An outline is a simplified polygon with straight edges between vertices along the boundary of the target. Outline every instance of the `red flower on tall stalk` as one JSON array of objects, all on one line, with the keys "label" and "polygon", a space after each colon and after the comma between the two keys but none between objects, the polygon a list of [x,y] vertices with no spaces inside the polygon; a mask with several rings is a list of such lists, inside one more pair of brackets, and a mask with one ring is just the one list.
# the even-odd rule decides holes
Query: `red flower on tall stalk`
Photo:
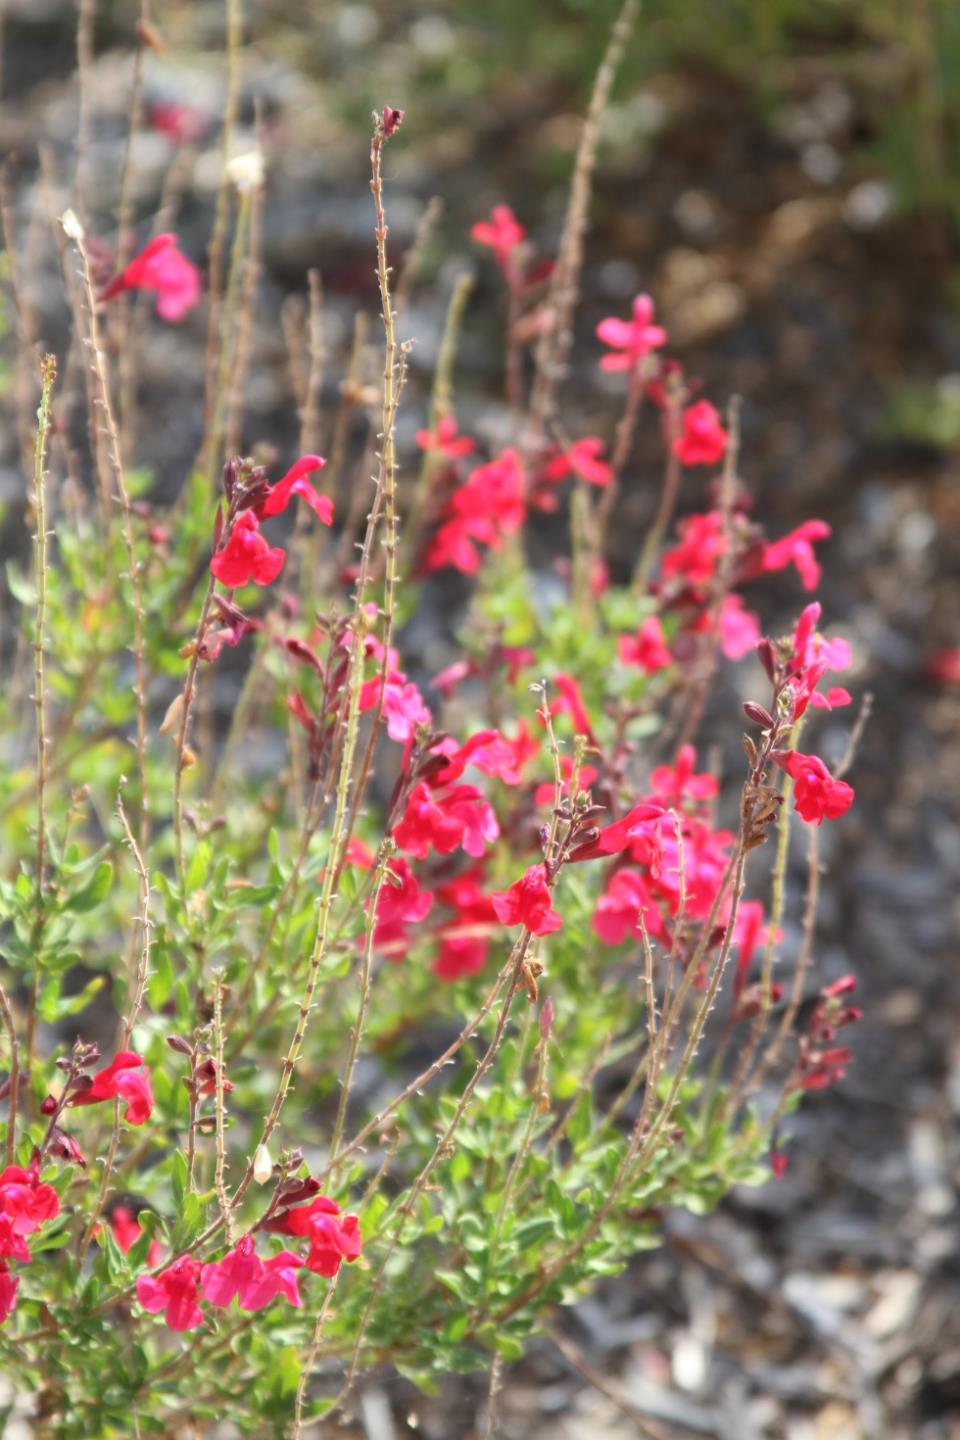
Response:
[{"label": "red flower on tall stalk", "polygon": [[437,898],[454,911],[454,917],[442,928],[439,947],[431,969],[442,980],[451,981],[482,970],[486,963],[491,933],[497,919],[490,897],[482,889],[480,868],[474,867],[438,889]]},{"label": "red flower on tall stalk", "polygon": [[526,239],[526,232],[509,206],[502,204],[493,207],[489,220],[476,222],[471,230],[471,237],[476,243],[491,248],[499,267],[507,274],[511,271],[515,251]]},{"label": "red flower on tall stalk", "polygon": [[546,881],[546,865],[542,862],[531,866],[507,891],[491,893],[490,899],[497,918],[506,926],[523,925],[534,935],[541,936],[555,932],[564,926],[562,917],[552,909],[550,889]]},{"label": "red flower on tall stalk", "polygon": [[262,1309],[280,1295],[296,1308],[302,1308],[296,1272],[305,1262],[291,1251],[282,1251],[264,1261],[256,1254],[254,1237],[246,1235],[218,1261],[203,1265],[200,1284],[203,1297],[217,1308],[226,1308],[237,1297],[241,1309],[252,1312]]},{"label": "red flower on tall stalk", "polygon": [[673,450],[684,466],[714,464],[724,456],[729,436],[721,422],[719,414],[710,401],[702,400],[688,407],[683,414],[681,435],[674,441]]},{"label": "red flower on tall stalk", "polygon": [[84,1106],[116,1098],[126,1101],[124,1117],[131,1125],[141,1125],[148,1120],[152,1112],[154,1102],[148,1070],[141,1056],[135,1052],[120,1051],[108,1066],[95,1075],[90,1086],[72,1093],[68,1103],[72,1106]]},{"label": "red flower on tall stalk", "polygon": [[673,657],[666,643],[660,618],[654,615],[643,621],[635,635],[619,635],[617,643],[618,656],[623,663],[638,666],[645,674],[653,674],[673,664]]},{"label": "red flower on tall stalk", "polygon": [[577,441],[548,460],[540,473],[540,479],[549,483],[556,483],[566,479],[571,473],[588,483],[602,487],[609,484],[612,476],[611,466],[601,458],[606,443],[599,437],[589,436]]},{"label": "red flower on tall stalk", "polygon": [[181,1332],[195,1328],[203,1323],[204,1317],[196,1300],[202,1267],[200,1262],[188,1255],[179,1258],[157,1276],[143,1275],[136,1280],[137,1301],[150,1313],[164,1312],[167,1325],[172,1331]]},{"label": "red flower on tall stalk", "polygon": [[7,1319],[15,1307],[19,1282],[19,1277],[12,1276],[5,1262],[0,1261],[0,1325]]},{"label": "red flower on tall stalk", "polygon": [[476,449],[476,443],[471,437],[459,435],[456,418],[450,413],[438,419],[435,430],[422,429],[417,431],[415,437],[417,445],[424,450],[438,452],[450,460],[458,459],[470,454]]},{"label": "red flower on tall stalk", "polygon": [[682,579],[694,586],[705,585],[713,578],[720,558],[725,552],[727,543],[724,531],[723,515],[718,511],[712,511],[702,514],[692,515],[678,522],[677,531],[681,538],[675,547],[663,553],[661,567],[664,577]]},{"label": "red flower on tall stalk", "polygon": [[434,896],[428,891],[423,890],[406,860],[398,858],[391,860],[388,874],[380,890],[376,910],[373,940],[376,946],[398,945],[398,950],[387,958],[398,960],[403,958],[402,948],[407,936],[407,927],[424,919],[433,906]]},{"label": "red flower on tall stalk", "polygon": [[125,291],[132,289],[144,289],[157,292],[156,314],[172,323],[179,323],[199,301],[201,293],[200,269],[179,250],[177,235],[164,232],[151,240],[101,292],[99,299],[104,302]]},{"label": "red flower on tall stalk", "polygon": [[273,1232],[306,1237],[310,1240],[310,1249],[306,1263],[308,1269],[327,1278],[334,1276],[338,1271],[342,1262],[351,1263],[359,1257],[363,1246],[356,1214],[343,1214],[339,1205],[327,1197],[318,1195],[306,1204],[290,1208],[265,1223],[263,1228]]},{"label": "red flower on tall stalk", "polygon": [[253,507],[258,519],[271,517],[284,512],[295,495],[303,499],[324,524],[331,525],[333,517],[333,503],[329,498],[318,494],[307,480],[306,476],[325,467],[326,459],[318,455],[307,455],[299,458],[281,479],[268,488],[265,498]]},{"label": "red flower on tall stalk", "polygon": [[638,294],[633,301],[631,318],[628,322],[615,317],[604,318],[596,327],[596,335],[602,342],[610,347],[612,352],[601,359],[601,368],[607,371],[633,370],[650,352],[663,346],[667,339],[667,331],[654,323],[654,302],[648,294]]},{"label": "red flower on tall stalk", "polygon": [[795,751],[791,751],[776,756],[777,762],[795,780],[795,809],[802,819],[809,823],[821,824],[824,819],[836,819],[843,815],[852,805],[855,793],[853,788],[845,782],[834,779],[821,758]]},{"label": "red flower on tall stalk", "polygon": [[210,569],[216,579],[230,589],[252,583],[265,587],[276,579],[285,565],[286,553],[281,547],[271,547],[259,531],[259,522],[255,513],[249,510],[241,513],[231,527],[226,544],[211,558]]},{"label": "red flower on tall stalk", "polygon": [[[143,1228],[131,1209],[127,1205],[119,1204],[114,1207],[107,1218],[113,1238],[123,1254],[127,1254],[142,1234]],[[145,1262],[150,1269],[159,1263],[163,1247],[155,1237],[149,1245]]]},{"label": "red flower on tall stalk", "polygon": [[821,569],[813,548],[813,543],[828,538],[832,532],[830,526],[824,521],[813,519],[807,521],[785,536],[764,546],[760,568],[762,572],[777,572],[794,563],[806,591],[815,590],[821,578]]}]

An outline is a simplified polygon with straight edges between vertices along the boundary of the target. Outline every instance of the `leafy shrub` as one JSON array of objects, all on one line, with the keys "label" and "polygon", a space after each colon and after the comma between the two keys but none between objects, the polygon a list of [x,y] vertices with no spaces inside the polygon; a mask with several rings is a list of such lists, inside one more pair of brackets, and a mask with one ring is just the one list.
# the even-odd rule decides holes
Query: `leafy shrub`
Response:
[{"label": "leafy shrub", "polygon": [[[813,601],[787,637],[766,639],[740,588],[793,564],[806,591],[816,589],[822,521],[771,541],[751,519],[739,467],[736,404],[723,417],[683,374],[647,295],[597,327],[597,357],[623,390],[613,438],[568,436],[560,410],[598,125],[632,8],[628,1],[593,93],[559,253],[545,268],[506,206],[473,232],[504,276],[509,441],[487,451],[459,431],[452,400],[465,286],[456,287],[418,458],[399,454],[395,428],[409,356],[388,262],[381,159],[404,117],[387,106],[374,119],[371,164],[383,341],[379,392],[353,367],[340,412],[375,414],[376,461],[350,460],[341,418],[328,461],[306,452],[277,480],[274,456],[240,454],[263,166],[258,155],[227,167],[207,276],[208,339],[202,451],[177,500],[161,511],[134,459],[135,358],[161,325],[179,323],[201,300],[201,275],[172,234],[111,254],[71,210],[62,215],[65,269],[90,416],[89,454],[74,455],[58,410],[58,359],[43,359],[27,512],[33,568],[8,567],[9,598],[21,621],[4,700],[2,942],[7,1166],[0,1175],[0,1338],[9,1375],[33,1397],[38,1435],[159,1434],[226,1411],[239,1433],[289,1430],[348,1406],[358,1375],[387,1366],[421,1384],[518,1358],[546,1315],[657,1242],[664,1210],[709,1211],[735,1183],[761,1183],[783,1166],[780,1126],[801,1095],[843,1075],[850,977],[811,991],[820,823],[843,815],[854,791],[799,741],[814,710],[851,701],[825,677],[849,663],[848,646],[821,635]],[[610,583],[605,542],[644,415],[663,432],[665,465],[657,513],[627,583]],[[728,660],[751,667],[740,808],[726,827],[718,777],[697,756],[708,693]],[[426,684],[407,675],[403,626],[457,582],[468,595],[456,656]],[[799,951],[779,953],[792,809],[808,827],[809,884]],[[547,577],[525,562],[524,536],[546,512],[569,512],[570,552]],[[298,389],[305,452],[317,430],[317,285]],[[708,486],[708,504],[676,521],[677,500]],[[230,693],[229,723],[216,725],[220,684]],[[32,734],[21,715],[32,690]]]}]

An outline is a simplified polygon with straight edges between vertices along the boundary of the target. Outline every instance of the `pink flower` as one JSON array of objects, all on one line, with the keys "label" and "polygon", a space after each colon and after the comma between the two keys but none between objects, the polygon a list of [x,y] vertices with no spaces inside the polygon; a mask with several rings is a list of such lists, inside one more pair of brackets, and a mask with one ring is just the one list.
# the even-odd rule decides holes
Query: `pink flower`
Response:
[{"label": "pink flower", "polygon": [[493,207],[489,220],[476,222],[471,230],[471,238],[477,243],[492,249],[496,260],[502,270],[506,273],[511,271],[515,250],[526,240],[526,233],[509,206],[501,204]]},{"label": "pink flower", "polygon": [[219,1261],[202,1266],[201,1287],[204,1298],[217,1308],[226,1308],[237,1297],[241,1309],[253,1312],[263,1308],[279,1295],[283,1296],[296,1308],[302,1308],[296,1272],[305,1263],[293,1252],[283,1251],[264,1262],[256,1253],[254,1237],[248,1235],[241,1238],[233,1250],[228,1251]]},{"label": "pink flower", "polygon": [[820,520],[814,519],[806,522],[779,540],[765,545],[760,568],[765,572],[774,572],[784,569],[792,562],[796,567],[806,591],[813,591],[819,583],[821,570],[813,549],[813,543],[828,538],[832,533],[830,525]]},{"label": "pink flower", "polygon": [[0,1325],[6,1320],[15,1308],[19,1282],[19,1278],[11,1275],[7,1266],[4,1262],[0,1262]]},{"label": "pink flower", "polygon": [[761,636],[759,619],[756,613],[745,609],[742,597],[734,593],[726,595],[721,604],[718,622],[722,653],[730,660],[737,661],[754,650]]},{"label": "pink flower", "polygon": [[14,1222],[5,1214],[0,1214],[0,1257],[14,1259],[27,1263],[31,1260],[31,1254],[25,1240],[21,1234],[17,1233]]},{"label": "pink flower", "polygon": [[592,922],[593,930],[605,944],[620,944],[627,936],[636,937],[641,933],[639,922],[641,913],[648,936],[663,935],[665,929],[660,912],[641,871],[632,869],[621,869],[614,874],[605,891],[599,898]]},{"label": "pink flower", "polygon": [[445,699],[449,699],[463,680],[477,674],[477,663],[471,659],[454,661],[433,676],[428,683],[430,688],[439,690]]},{"label": "pink flower", "polygon": [[495,813],[478,788],[470,785],[459,785],[442,798],[441,803],[449,816],[460,823],[462,831],[461,845],[466,853],[476,859],[485,853],[486,846],[493,843],[499,836],[500,832]]},{"label": "pink flower", "polygon": [[474,867],[438,889],[437,898],[454,910],[454,918],[444,926],[432,970],[440,978],[450,982],[482,970],[487,960],[490,935],[497,918],[490,897],[483,892],[478,868]]},{"label": "pink flower", "polygon": [[476,539],[495,548],[501,543],[504,536],[515,533],[521,528],[525,517],[525,506],[523,498],[524,476],[518,452],[512,448],[506,448],[492,461],[473,470],[466,483],[454,493],[451,503],[452,510],[463,522],[468,532]]},{"label": "pink flower", "polygon": [[[413,874],[408,862],[401,858],[391,860],[389,872],[380,892],[376,910],[376,922],[373,939],[375,945],[382,946],[406,941],[408,925],[419,922],[428,914],[434,902],[434,896],[428,891],[424,891]],[[390,957],[400,959],[401,954]]]},{"label": "pink flower", "polygon": [[142,1057],[134,1052],[120,1051],[109,1066],[97,1073],[88,1089],[73,1092],[68,1104],[83,1106],[116,1098],[126,1101],[124,1117],[131,1125],[141,1125],[149,1119],[154,1103],[149,1074]]},{"label": "pink flower", "polygon": [[694,515],[679,522],[677,529],[681,539],[678,545],[663,554],[661,566],[664,577],[681,578],[691,585],[704,585],[713,578],[719,558],[724,554],[726,547],[723,518],[720,512],[712,511],[704,514]]},{"label": "pink flower", "polygon": [[438,528],[429,545],[423,563],[424,573],[432,573],[449,567],[468,575],[476,574],[480,567],[481,555],[460,519],[449,521]]},{"label": "pink flower", "polygon": [[[39,1165],[35,1160],[27,1169],[14,1165],[7,1166],[0,1174],[0,1219],[5,1219],[9,1224],[8,1243],[15,1237],[29,1236],[45,1222],[58,1216],[60,1209],[59,1197],[53,1187],[40,1181]],[[0,1238],[0,1255],[16,1253],[5,1247]],[[25,1255],[17,1249],[16,1258],[29,1259],[29,1252]]]},{"label": "pink flower", "polygon": [[723,458],[729,437],[721,422],[716,408],[707,400],[702,400],[687,408],[683,413],[682,434],[674,441],[673,450],[683,465],[689,466],[713,464]]},{"label": "pink flower", "polygon": [[601,321],[596,328],[597,337],[614,351],[601,359],[601,368],[608,371],[633,370],[645,356],[666,343],[667,333],[663,328],[653,323],[654,303],[649,295],[639,294],[633,301],[631,321],[624,321],[613,316]]},{"label": "pink flower", "polygon": [[[431,725],[432,715],[415,684],[406,680],[402,672],[395,672],[385,685],[383,699],[383,712],[389,737],[399,743],[405,744],[413,738],[418,727]],[[375,705],[380,693],[381,679],[377,676],[362,685],[360,695],[360,711],[365,712]]]},{"label": "pink flower", "polygon": [[[769,930],[765,922],[765,914],[763,902],[744,900],[739,904],[734,935],[734,940],[738,948],[738,954],[733,984],[733,994],[735,1006],[739,1005],[745,986],[751,960],[759,945],[766,944],[769,938]],[[778,930],[776,938],[781,938]]]},{"label": "pink flower", "polygon": [[715,797],[720,789],[715,777],[708,773],[695,774],[696,750],[690,744],[680,747],[674,766],[664,765],[655,768],[650,777],[651,788],[654,794],[668,804],[678,808],[682,807],[685,799],[700,801]]},{"label": "pink flower", "polygon": [[157,236],[108,284],[99,297],[101,301],[107,301],[123,291],[139,288],[158,292],[157,311],[159,317],[176,324],[199,302],[201,291],[200,273],[197,267],[178,250],[177,235],[166,232]]},{"label": "pink flower", "polygon": [[641,842],[650,842],[656,850],[659,844],[660,822],[664,813],[664,807],[658,801],[653,803],[643,802],[635,806],[620,819],[607,826],[592,840],[576,848],[569,857],[571,861],[579,862],[620,853]]},{"label": "pink flower", "polygon": [[[127,1254],[143,1232],[143,1228],[130,1209],[126,1205],[118,1204],[112,1210],[108,1217],[108,1221],[112,1235],[122,1253]],[[156,1238],[150,1242],[145,1262],[149,1268],[155,1267],[159,1262],[163,1247]]]},{"label": "pink flower", "polygon": [[362,1246],[358,1217],[353,1214],[342,1214],[340,1206],[326,1196],[318,1195],[306,1204],[289,1209],[265,1223],[264,1228],[275,1232],[308,1237],[311,1243],[306,1265],[313,1272],[329,1278],[337,1273],[342,1262],[352,1263],[361,1254]]},{"label": "pink flower", "polygon": [[492,893],[490,899],[496,916],[504,925],[511,926],[519,924],[524,926],[537,936],[547,935],[562,928],[563,920],[551,907],[551,894],[546,879],[546,867],[542,862],[528,868],[524,875],[506,891]]},{"label": "pink flower", "polygon": [[167,136],[179,143],[186,143],[200,138],[208,128],[209,122],[206,116],[189,105],[175,102],[157,102],[149,107],[149,124],[152,129]]},{"label": "pink flower", "polygon": [[432,539],[424,561],[424,570],[429,573],[449,566],[467,574],[474,574],[481,564],[477,543],[498,549],[504,538],[520,529],[526,514],[524,474],[518,451],[508,447],[489,463],[473,470],[464,484],[455,490],[443,514],[443,522]]},{"label": "pink flower", "polygon": [[258,520],[285,512],[293,495],[300,496],[324,524],[331,525],[333,517],[333,503],[328,497],[320,496],[305,478],[309,474],[325,467],[326,459],[318,455],[308,455],[300,458],[281,479],[269,488],[265,498],[254,507]]},{"label": "pink flower", "polygon": [[459,817],[450,815],[443,804],[434,800],[428,786],[421,782],[413,788],[407,802],[403,816],[393,830],[393,837],[398,847],[417,858],[424,859],[432,847],[439,854],[450,854],[460,845],[463,834],[463,823]]},{"label": "pink flower", "polygon": [[[448,784],[460,778],[466,768],[472,766],[486,775],[499,778],[508,785],[518,785],[521,781],[521,768],[531,751],[525,746],[518,750],[516,741],[512,742],[495,729],[476,732],[464,744],[447,755],[447,765],[433,777],[431,783],[438,786]],[[537,753],[539,746],[534,742],[533,753]]]},{"label": "pink flower", "polygon": [[253,510],[246,510],[239,515],[231,528],[225,546],[211,558],[210,569],[217,580],[231,589],[250,583],[266,586],[276,579],[285,564],[286,552],[280,547],[270,547],[259,531],[259,523]]},{"label": "pink flower", "polygon": [[197,1294],[202,1267],[199,1261],[186,1254],[155,1277],[147,1275],[138,1277],[136,1284],[137,1297],[141,1305],[151,1313],[165,1312],[166,1323],[171,1330],[178,1332],[190,1330],[203,1323],[204,1318],[197,1302]]},{"label": "pink flower", "polygon": [[437,451],[450,460],[458,459],[470,454],[476,449],[476,442],[468,436],[459,436],[456,418],[449,414],[441,417],[438,421],[434,431],[423,429],[416,432],[416,443],[423,449],[429,451]]},{"label": "pink flower", "polygon": [[673,657],[665,642],[662,625],[658,616],[654,615],[644,620],[634,636],[619,635],[617,645],[619,658],[624,663],[638,666],[645,674],[653,674],[673,664]]},{"label": "pink flower", "polygon": [[817,756],[791,751],[777,757],[777,763],[795,780],[795,809],[805,822],[821,824],[824,819],[837,819],[852,806],[855,792],[849,784],[834,779],[823,761]]},{"label": "pink flower", "polygon": [[825,670],[841,670],[849,668],[852,663],[852,654],[849,642],[840,637],[828,639],[815,628],[822,612],[819,602],[811,602],[802,612],[794,631],[792,663],[799,666],[811,665],[822,661]]},{"label": "pink flower", "polygon": [[791,670],[788,680],[793,700],[793,717],[798,718],[803,715],[809,705],[829,710],[852,703],[852,698],[847,690],[841,687],[830,687],[826,693],[819,692],[817,687],[824,676],[831,669],[845,668],[852,662],[849,644],[844,639],[826,640],[815,628],[820,612],[820,605],[815,602],[804,608],[793,634],[793,651],[789,662]]},{"label": "pink flower", "polygon": [[358,1217],[349,1213],[341,1218],[320,1214],[314,1220],[309,1231],[310,1249],[306,1262],[307,1268],[323,1277],[332,1277],[338,1273],[342,1261],[351,1263],[359,1257],[362,1247]]},{"label": "pink flower", "polygon": [[550,702],[549,710],[552,717],[562,712],[570,715],[576,733],[585,735],[591,739],[593,735],[592,728],[579,685],[573,676],[564,672],[557,672],[553,678],[553,684],[560,693],[558,698]]},{"label": "pink flower", "polygon": [[609,484],[612,474],[611,466],[600,458],[605,448],[605,443],[601,438],[592,436],[582,438],[550,459],[542,469],[540,478],[549,483],[558,483],[572,473],[588,483],[601,487]]}]

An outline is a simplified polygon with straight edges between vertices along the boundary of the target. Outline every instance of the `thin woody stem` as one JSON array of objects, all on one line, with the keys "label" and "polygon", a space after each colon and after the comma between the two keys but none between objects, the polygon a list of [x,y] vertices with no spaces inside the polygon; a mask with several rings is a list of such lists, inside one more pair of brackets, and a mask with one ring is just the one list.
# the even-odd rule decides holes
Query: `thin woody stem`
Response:
[{"label": "thin woody stem", "polygon": [[33,649],[34,657],[34,703],[36,719],[37,763],[37,812],[36,891],[38,920],[42,912],[45,877],[47,829],[46,802],[47,756],[46,684],[45,679],[45,638],[47,587],[47,528],[45,472],[50,426],[52,393],[56,375],[56,361],[54,356],[46,355],[41,366],[41,397],[38,412],[33,477],[33,498],[36,529],[35,544],[36,606]]},{"label": "thin woody stem", "polygon": [[388,871],[389,856],[387,848],[391,842],[384,842],[377,867],[375,884],[370,902],[361,965],[359,987],[360,997],[357,1017],[351,1032],[350,1048],[341,1086],[341,1092],[330,1147],[330,1163],[335,1164],[344,1130],[349,1099],[369,1002],[374,936],[376,931],[378,906]]},{"label": "thin woody stem", "polygon": [[527,446],[529,453],[535,453],[540,446],[555,403],[557,387],[565,371],[566,359],[572,343],[572,320],[577,298],[601,124],[609,103],[613,82],[640,7],[640,0],[625,0],[612,29],[604,58],[597,73],[576,156],[563,232],[546,304],[551,317],[551,325],[543,331],[535,353],[535,372],[530,404],[530,421]]},{"label": "thin woody stem", "polygon": [[71,213],[67,212],[61,222],[80,259],[80,276],[84,289],[87,316],[90,368],[94,382],[94,402],[102,411],[110,475],[116,487],[116,497],[121,511],[123,540],[126,553],[133,614],[134,693],[136,702],[137,764],[140,795],[139,802],[138,842],[142,853],[146,851],[149,834],[150,810],[146,762],[147,737],[147,671],[145,657],[144,611],[140,564],[137,558],[130,496],[127,487],[118,430],[112,407],[110,380],[97,315],[97,303],[83,229]]},{"label": "thin woody stem", "polygon": [[20,1071],[19,1064],[19,1049],[15,1022],[10,1004],[4,988],[0,984],[0,1013],[10,1046],[9,1074],[8,1079],[9,1103],[6,1143],[6,1164],[11,1165],[14,1161],[15,1153]]},{"label": "thin woody stem", "polygon": [[224,1082],[225,1076],[223,1018],[223,996],[224,986],[222,973],[213,976],[214,982],[215,1116],[216,1138],[215,1188],[225,1229],[228,1246],[232,1247],[234,1240],[233,1216],[226,1188],[226,1167]]}]

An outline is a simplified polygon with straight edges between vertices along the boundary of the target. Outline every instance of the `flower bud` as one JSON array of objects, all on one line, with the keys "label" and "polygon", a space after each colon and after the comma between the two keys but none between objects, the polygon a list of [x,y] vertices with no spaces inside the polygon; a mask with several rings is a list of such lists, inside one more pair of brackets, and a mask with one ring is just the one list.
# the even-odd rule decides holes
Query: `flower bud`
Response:
[{"label": "flower bud", "polygon": [[773,646],[770,640],[765,637],[758,642],[756,649],[757,657],[772,683],[775,679],[776,667],[776,660]]},{"label": "flower bud", "polygon": [[394,134],[403,121],[405,114],[404,110],[385,105],[382,116],[382,125],[384,138],[388,138]]},{"label": "flower bud", "polygon": [[772,729],[774,725],[773,718],[765,707],[755,702],[748,701],[743,704],[744,712],[748,719],[766,729]]}]

